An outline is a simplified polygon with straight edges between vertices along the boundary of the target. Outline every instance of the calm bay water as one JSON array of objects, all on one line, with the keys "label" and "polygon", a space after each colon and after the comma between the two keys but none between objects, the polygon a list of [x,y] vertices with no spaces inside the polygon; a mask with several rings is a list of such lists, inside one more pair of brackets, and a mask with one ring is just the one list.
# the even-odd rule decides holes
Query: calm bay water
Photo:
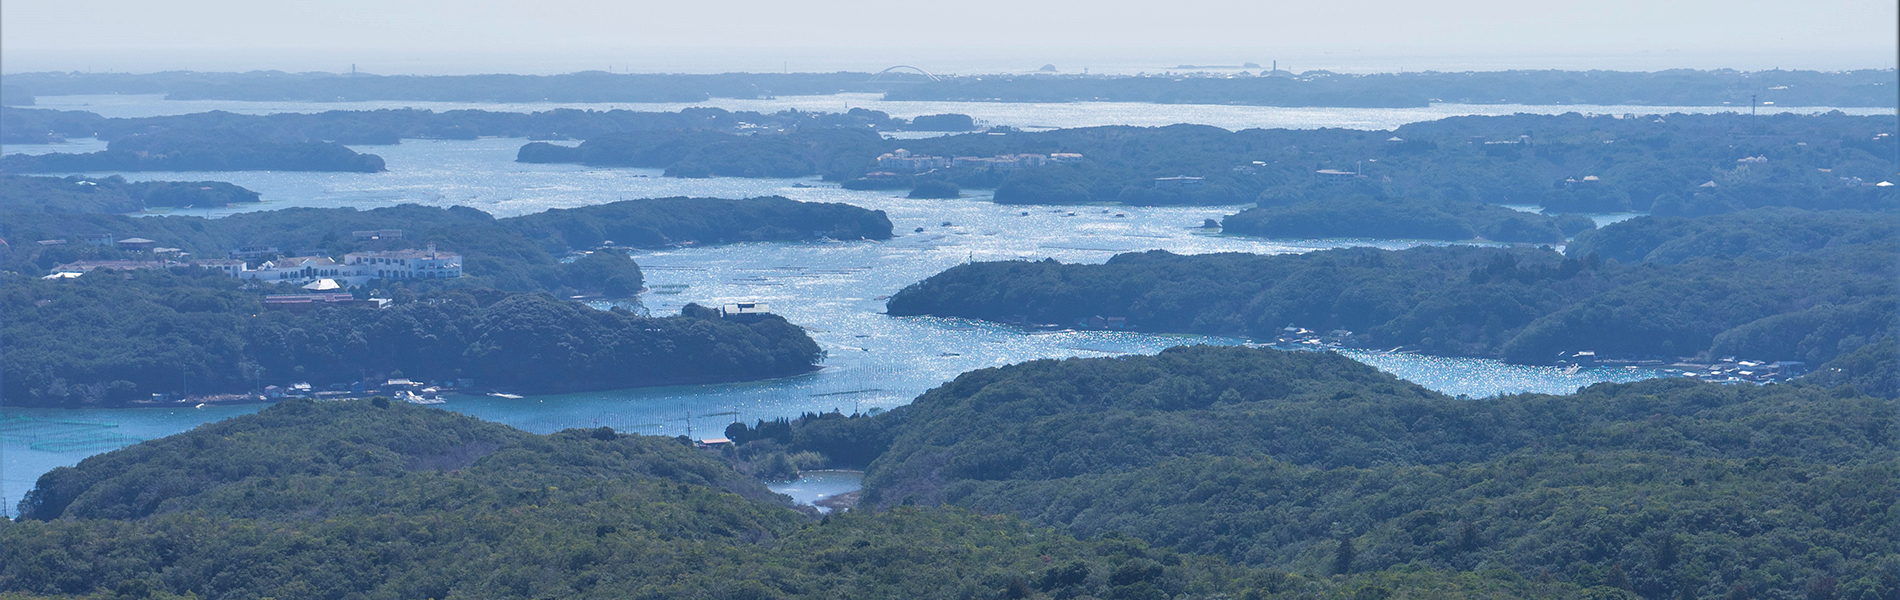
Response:
[{"label": "calm bay water", "polygon": [[[841,202],[888,212],[900,235],[887,242],[750,244],[640,252],[634,257],[645,269],[650,289],[642,301],[655,314],[672,314],[686,303],[766,302],[777,313],[807,328],[827,353],[821,371],[793,378],[753,383],[621,390],[523,398],[453,397],[442,407],[537,432],[604,425],[648,435],[716,434],[728,423],[836,410],[847,412],[896,407],[965,371],[1038,359],[1151,354],[1178,344],[1245,344],[1237,338],[1096,331],[1029,331],[963,319],[895,318],[882,314],[884,298],[909,284],[966,261],[1055,258],[1067,262],[1101,262],[1118,252],[1162,249],[1185,254],[1216,252],[1285,253],[1346,246],[1409,247],[1420,242],[1400,240],[1271,240],[1204,234],[1198,224],[1236,211],[1239,207],[1000,206],[979,192],[960,200],[910,200],[880,192],[842,190],[811,179],[667,179],[656,170],[514,164],[519,138],[462,141],[408,141],[396,146],[360,147],[386,158],[390,172],[377,174],[248,172],[124,174],[134,180],[224,180],[259,191],[266,202],[236,210],[266,210],[297,206],[373,208],[405,203],[472,206],[503,217],[632,198],[668,196],[741,197],[775,194],[806,201]],[[207,408],[53,410],[0,407],[0,500],[8,514],[41,473],[137,440],[157,438],[261,408],[252,405]],[[1491,360],[1354,352],[1348,356],[1445,393],[1479,398],[1514,392],[1565,393],[1596,382],[1641,380],[1658,374],[1642,369],[1594,369],[1569,373],[1553,368],[1510,366]],[[86,151],[96,140],[58,146],[57,151]],[[48,148],[6,146],[0,152],[42,151]],[[218,217],[233,210],[174,212]]]}]

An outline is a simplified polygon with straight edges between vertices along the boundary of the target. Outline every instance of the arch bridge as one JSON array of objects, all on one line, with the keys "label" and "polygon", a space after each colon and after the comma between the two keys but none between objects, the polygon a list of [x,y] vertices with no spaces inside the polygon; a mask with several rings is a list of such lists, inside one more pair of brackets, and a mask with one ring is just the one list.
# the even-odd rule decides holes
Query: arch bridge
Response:
[{"label": "arch bridge", "polygon": [[941,78],[932,74],[927,71],[917,67],[906,65],[896,65],[882,70],[873,75],[869,81],[875,82],[879,80],[883,75],[898,71],[909,71],[923,76],[932,81],[941,81]]}]

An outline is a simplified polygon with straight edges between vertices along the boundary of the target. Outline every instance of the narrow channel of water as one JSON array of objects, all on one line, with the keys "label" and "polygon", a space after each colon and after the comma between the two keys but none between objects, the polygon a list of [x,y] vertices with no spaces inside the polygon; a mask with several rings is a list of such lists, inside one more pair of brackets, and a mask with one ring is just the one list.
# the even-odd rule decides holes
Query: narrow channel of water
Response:
[{"label": "narrow channel of water", "polygon": [[[756,383],[621,390],[523,398],[453,397],[442,407],[537,432],[606,425],[623,431],[669,435],[716,433],[729,423],[836,410],[848,412],[898,406],[966,371],[1038,359],[1149,354],[1182,344],[1238,344],[1236,338],[1101,331],[1029,331],[964,319],[893,318],[883,314],[884,299],[905,286],[966,261],[1051,259],[1096,264],[1117,253],[1161,249],[1184,254],[1218,252],[1285,253],[1346,246],[1409,247],[1421,242],[1402,240],[1273,240],[1211,234],[1198,228],[1203,220],[1233,213],[1241,207],[1002,206],[978,192],[959,200],[912,200],[877,192],[843,190],[812,179],[668,179],[653,170],[516,164],[512,157],[524,140],[484,139],[465,141],[409,141],[400,145],[362,148],[385,156],[391,172],[378,174],[251,172],[125,174],[135,180],[224,180],[261,192],[266,201],[245,211],[302,206],[372,208],[404,203],[472,206],[502,217],[631,198],[668,196],[741,197],[777,194],[804,201],[842,202],[887,212],[900,234],[893,241],[735,245],[640,252],[634,257],[645,269],[649,288],[642,302],[656,314],[671,314],[688,302],[712,304],[755,300],[807,329],[828,354],[820,371],[799,377]],[[261,408],[253,405],[196,409],[27,409],[0,406],[0,500],[7,514],[42,473],[127,443],[169,435]],[[1565,393],[1595,382],[1632,380],[1660,375],[1650,370],[1586,370],[1572,373],[1478,359],[1350,353],[1356,359],[1445,393],[1476,398],[1523,391]],[[220,210],[183,213],[217,216],[231,212]]]}]

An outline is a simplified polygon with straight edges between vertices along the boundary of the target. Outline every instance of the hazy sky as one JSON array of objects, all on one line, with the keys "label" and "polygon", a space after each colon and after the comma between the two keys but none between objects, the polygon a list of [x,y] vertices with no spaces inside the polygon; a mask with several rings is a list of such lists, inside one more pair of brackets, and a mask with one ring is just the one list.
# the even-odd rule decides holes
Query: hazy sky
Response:
[{"label": "hazy sky", "polygon": [[378,73],[560,72],[589,69],[677,72],[868,69],[904,63],[944,72],[1024,71],[1052,61],[1070,72],[1092,65],[1096,71],[1153,70],[1183,63],[1283,60],[1283,66],[1359,71],[1593,67],[1632,70],[1672,68],[1891,68],[1897,59],[1895,0],[1697,0],[1680,2],[1615,0],[1536,2],[1513,0],[1243,2],[1194,0],[1106,1],[967,0],[866,2],[842,0],[673,1],[540,0],[533,2],[418,0],[6,0],[0,3],[0,68],[7,72],[50,70],[348,70],[350,63]]}]

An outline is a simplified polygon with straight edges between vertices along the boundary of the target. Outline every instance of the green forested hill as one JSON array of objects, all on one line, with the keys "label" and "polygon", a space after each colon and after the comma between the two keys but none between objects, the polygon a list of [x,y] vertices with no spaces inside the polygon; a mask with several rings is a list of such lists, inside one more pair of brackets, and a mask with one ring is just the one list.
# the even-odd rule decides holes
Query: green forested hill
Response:
[{"label": "green forested hill", "polygon": [[1894,403],[1813,385],[1729,386],[1674,380],[1596,386],[1571,396],[1526,395],[1475,401],[1446,398],[1337,355],[1194,346],[1143,357],[1035,362],[967,374],[877,418],[821,419],[834,436],[859,428],[884,430],[895,440],[872,465],[862,508],[819,520],[800,512],[707,452],[668,438],[627,436],[603,428],[533,435],[443,411],[384,401],[294,402],[103,455],[46,474],[21,505],[22,521],[0,523],[0,595],[107,598],[1003,598],[1547,598],[1608,599],[1707,597],[1885,600],[1900,592],[1900,481]]},{"label": "green forested hill", "polygon": [[[1697,355],[1806,362],[1813,368],[1866,347],[1879,351],[1895,323],[1896,218],[1892,213],[1771,209],[1700,218],[1643,217],[1584,233],[1565,253],[1532,248],[1418,247],[1400,251],[1355,248],[1270,256],[1230,253],[1183,256],[1161,251],[1117,255],[1103,264],[1010,261],[960,265],[905,288],[888,300],[890,314],[953,316],[1008,322],[1073,324],[1093,316],[1122,317],[1136,330],[1241,335],[1271,340],[1285,327],[1352,330],[1359,346],[1384,349],[1401,346],[1434,354],[1496,357],[1518,363],[1547,364],[1565,352],[1589,350],[1606,357],[1672,359]],[[1846,375],[1871,394],[1900,395],[1900,382],[1890,372],[1857,370]]]},{"label": "green forested hill", "polygon": [[[479,210],[466,207],[443,208],[403,205],[370,210],[299,208],[243,213],[212,219],[183,216],[132,217],[108,214],[7,214],[0,218],[0,237],[21,241],[2,263],[6,269],[34,275],[73,259],[129,259],[110,248],[95,248],[76,243],[42,248],[29,242],[101,233],[150,239],[162,246],[179,248],[201,258],[219,258],[243,246],[275,247],[286,253],[323,252],[339,255],[353,251],[420,247],[428,243],[464,255],[467,280],[451,284],[476,284],[518,291],[560,291],[568,285],[557,258],[573,251],[591,250],[609,241],[620,247],[650,248],[697,244],[817,241],[821,239],[890,239],[892,226],[884,213],[843,204],[802,202],[774,196],[743,199],[677,197],[631,200],[498,219]],[[404,233],[398,240],[360,240],[353,231],[398,229]]]},{"label": "green forested hill", "polygon": [[1900,219],[1891,213],[1851,211],[1810,211],[1781,208],[1769,208],[1698,218],[1645,216],[1636,218],[1578,235],[1565,251],[1574,257],[1595,253],[1605,260],[1672,264],[1699,257],[1726,256],[1771,260],[1799,254],[1841,250],[1857,246],[1873,245],[1888,250],[1896,249],[1895,240],[1900,240]]},{"label": "green forested hill", "polygon": [[855,511],[818,520],[797,511],[708,455],[667,438],[622,435],[603,429],[532,435],[438,410],[374,401],[323,403],[291,400],[260,412],[124,449],[49,473],[24,506],[26,520],[0,523],[0,594],[8,597],[169,598],[679,598],[720,599],[821,598],[1382,598],[1440,594],[1505,598],[1617,598],[1618,590],[1536,581],[1507,572],[1467,573],[1411,569],[1333,578],[1230,565],[1218,558],[1187,555],[1115,534],[1085,541],[1008,516],[988,516],[951,508],[900,507],[886,511]]},{"label": "green forested hill", "polygon": [[[995,189],[995,202],[1006,204],[1238,205],[1253,202],[1269,206],[1370,196],[1434,203],[1487,203],[1540,206],[1561,213],[1651,212],[1692,217],[1770,206],[1822,209],[1890,210],[1900,205],[1900,191],[1871,185],[1891,178],[1898,163],[1892,118],[1838,114],[1800,115],[1673,114],[1636,117],[1565,115],[1468,116],[1405,125],[1391,131],[1259,129],[1233,131],[1202,125],[1084,127],[1033,132],[1007,129],[924,139],[887,140],[862,127],[748,135],[715,131],[653,131],[599,135],[574,148],[531,142],[519,151],[518,161],[666,168],[669,176],[791,177],[817,174],[841,182],[893,169],[879,166],[878,155],[900,149],[937,157],[1080,153],[1081,161],[1028,168],[951,167],[885,177],[882,185],[908,187],[922,181],[945,180],[967,189]],[[1195,185],[1157,188],[1156,177],[1201,177]]]},{"label": "green forested hill", "polygon": [[1448,399],[1336,355],[1202,347],[1170,349],[1159,356],[1041,361],[968,373],[887,416],[894,442],[867,474],[867,504],[942,503],[1013,514],[1085,537],[1118,532],[1174,548],[1305,573],[1337,571],[1342,540],[1354,549],[1348,568],[1507,569],[1528,576],[1630,589],[1645,597],[1780,597],[1885,598],[1900,591],[1900,463],[1894,402],[1809,385],[1727,386],[1678,380],[1595,386],[1572,396],[1523,395],[1476,401]]},{"label": "green forested hill", "polygon": [[9,317],[0,328],[5,394],[9,405],[84,406],[147,399],[154,393],[201,394],[257,392],[260,386],[308,382],[321,387],[396,376],[434,382],[472,377],[478,385],[522,391],[559,391],[753,380],[802,374],[813,369],[821,351],[801,328],[773,315],[748,324],[720,318],[716,311],[691,305],[679,316],[648,318],[623,309],[604,311],[543,295],[478,289],[422,295],[384,308],[330,307],[306,311],[264,310],[260,293],[242,288],[237,280],[205,273],[142,270],[115,277],[90,275],[72,280],[13,279],[0,288],[0,307]]},{"label": "green forested hill", "polygon": [[130,213],[158,207],[219,207],[240,203],[259,202],[259,193],[226,182],[206,181],[191,182],[161,181],[129,182],[117,175],[100,178],[73,176],[64,178],[0,175],[0,213]]},{"label": "green forested hill", "polygon": [[1424,202],[1365,197],[1349,197],[1291,204],[1251,208],[1224,218],[1221,223],[1223,233],[1283,238],[1339,238],[1416,239],[1458,241],[1480,239],[1498,242],[1559,244],[1570,235],[1595,228],[1595,222],[1576,214],[1553,217],[1519,211],[1501,206],[1467,202]]}]

